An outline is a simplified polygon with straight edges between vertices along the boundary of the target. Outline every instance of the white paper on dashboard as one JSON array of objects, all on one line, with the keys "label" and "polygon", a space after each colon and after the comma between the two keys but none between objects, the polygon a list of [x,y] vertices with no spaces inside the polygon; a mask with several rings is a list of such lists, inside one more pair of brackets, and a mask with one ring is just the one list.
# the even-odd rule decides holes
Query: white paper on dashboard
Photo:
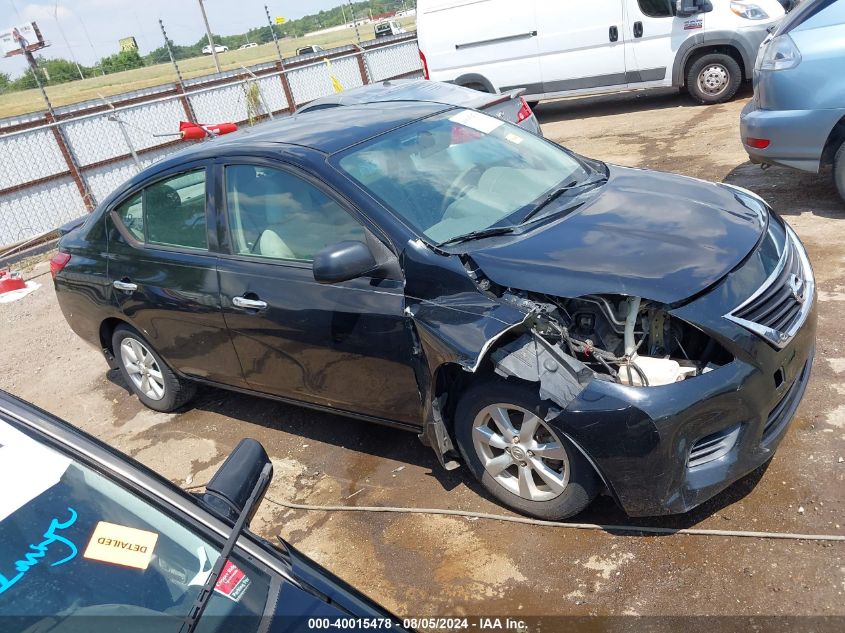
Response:
[{"label": "white paper on dashboard", "polygon": [[58,483],[72,460],[39,443],[4,422],[0,422],[0,522],[8,516]]}]

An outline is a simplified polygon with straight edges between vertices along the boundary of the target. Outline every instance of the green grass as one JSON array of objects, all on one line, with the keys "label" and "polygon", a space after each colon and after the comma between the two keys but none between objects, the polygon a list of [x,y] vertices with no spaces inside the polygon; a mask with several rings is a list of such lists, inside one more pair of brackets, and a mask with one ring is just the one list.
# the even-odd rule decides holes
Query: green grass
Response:
[{"label": "green grass", "polygon": [[[66,105],[177,81],[172,64],[166,63],[47,87],[47,93],[54,107]],[[229,70],[278,59],[275,44],[269,43],[251,49],[227,51],[218,55],[222,70]],[[24,91],[8,93],[0,96],[0,118],[45,110],[45,104],[38,89]],[[309,44],[317,44],[329,48],[355,42],[355,29],[309,37],[287,38],[279,42],[284,58],[295,54],[296,49]],[[215,72],[214,61],[211,55],[182,60],[178,62],[180,71],[185,79]],[[368,24],[359,27],[361,39],[364,41],[374,39],[374,25]],[[400,23],[409,31],[415,27],[415,17],[401,19]]]}]

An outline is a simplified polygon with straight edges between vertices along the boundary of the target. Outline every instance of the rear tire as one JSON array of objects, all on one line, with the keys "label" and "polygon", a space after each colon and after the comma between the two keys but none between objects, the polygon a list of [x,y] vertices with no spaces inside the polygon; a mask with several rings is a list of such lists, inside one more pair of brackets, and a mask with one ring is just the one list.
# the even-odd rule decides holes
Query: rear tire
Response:
[{"label": "rear tire", "polygon": [[693,62],[688,68],[686,80],[686,86],[691,96],[701,104],[714,104],[728,102],[736,95],[742,80],[742,72],[738,63],[730,55],[714,53],[704,55]]},{"label": "rear tire", "polygon": [[463,87],[475,90],[481,92],[486,93],[490,93],[490,90],[487,89],[487,87],[480,83],[470,83],[463,85]]},{"label": "rear tire", "polygon": [[836,154],[834,159],[833,174],[835,183],[840,196],[845,201],[845,142],[843,142]]},{"label": "rear tire", "polygon": [[536,385],[493,378],[473,384],[462,395],[455,411],[455,435],[459,449],[470,471],[495,498],[516,511],[547,520],[562,520],[577,514],[586,508],[599,492],[599,480],[593,468],[577,448],[569,442],[553,422],[544,421],[549,406],[540,399]]},{"label": "rear tire", "polygon": [[170,412],[179,408],[192,398],[196,390],[196,385],[192,382],[179,378],[167,365],[159,355],[137,331],[127,325],[120,325],[114,329],[112,340],[112,350],[124,381],[147,408],[162,412]]}]

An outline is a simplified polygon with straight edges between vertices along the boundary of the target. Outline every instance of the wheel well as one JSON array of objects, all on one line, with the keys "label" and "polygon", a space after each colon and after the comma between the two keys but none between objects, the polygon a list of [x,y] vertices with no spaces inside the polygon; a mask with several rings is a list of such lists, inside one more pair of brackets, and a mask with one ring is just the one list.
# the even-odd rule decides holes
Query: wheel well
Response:
[{"label": "wheel well", "polygon": [[721,54],[728,55],[736,61],[742,73],[742,81],[749,79],[746,75],[745,62],[739,50],[733,46],[729,45],[713,45],[711,46],[704,46],[691,51],[684,66],[684,71],[682,77],[682,84],[685,85],[690,68],[697,60],[706,55],[711,54]]},{"label": "wheel well", "polygon": [[99,333],[101,348],[107,351],[113,356],[114,352],[112,348],[112,339],[114,331],[118,325],[124,324],[124,321],[114,317],[111,317],[106,319],[101,323]]},{"label": "wheel well", "polygon": [[832,129],[826,142],[822,153],[821,162],[824,165],[833,163],[837,151],[845,140],[845,117],[842,117]]}]

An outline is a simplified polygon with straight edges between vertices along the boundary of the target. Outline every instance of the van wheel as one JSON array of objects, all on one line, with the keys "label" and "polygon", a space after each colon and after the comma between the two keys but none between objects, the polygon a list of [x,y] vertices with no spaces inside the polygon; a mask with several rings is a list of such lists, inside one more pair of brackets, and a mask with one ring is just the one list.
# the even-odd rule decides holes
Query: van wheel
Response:
[{"label": "van wheel", "polygon": [[573,516],[587,507],[599,492],[599,481],[594,469],[580,452],[568,441],[554,423],[544,420],[549,407],[540,399],[536,385],[503,380],[495,378],[474,384],[462,394],[455,412],[455,435],[459,449],[470,471],[495,498],[517,511],[547,520],[560,520]]},{"label": "van wheel", "polygon": [[841,197],[845,201],[845,142],[839,147],[839,148],[835,156],[833,173],[836,186]]},{"label": "van wheel", "polygon": [[734,97],[740,86],[742,79],[742,72],[737,62],[730,55],[720,54],[707,54],[694,61],[689,67],[686,80],[687,87],[693,98],[702,104],[713,104],[727,102]]},{"label": "van wheel", "polygon": [[115,329],[112,339],[112,349],[123,379],[143,404],[151,409],[162,412],[170,412],[179,408],[192,398],[196,390],[196,385],[177,376],[136,330],[121,324]]}]

